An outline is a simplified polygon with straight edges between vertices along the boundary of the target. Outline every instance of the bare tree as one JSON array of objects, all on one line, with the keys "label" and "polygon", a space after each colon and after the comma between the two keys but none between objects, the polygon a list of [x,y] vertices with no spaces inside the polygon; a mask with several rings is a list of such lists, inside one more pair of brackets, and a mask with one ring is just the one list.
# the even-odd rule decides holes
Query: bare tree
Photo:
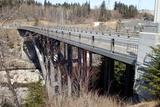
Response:
[{"label": "bare tree", "polygon": [[11,81],[11,77],[10,72],[8,69],[9,65],[6,64],[10,62],[8,61],[9,62],[6,61],[7,57],[11,56],[10,55],[8,50],[7,52],[8,47],[7,46],[7,42],[4,40],[0,38],[0,69],[4,70],[6,73],[7,80],[7,84],[9,89],[12,93],[13,94],[14,102],[16,106],[17,107],[21,107],[20,103],[19,103],[16,91],[14,86]]}]

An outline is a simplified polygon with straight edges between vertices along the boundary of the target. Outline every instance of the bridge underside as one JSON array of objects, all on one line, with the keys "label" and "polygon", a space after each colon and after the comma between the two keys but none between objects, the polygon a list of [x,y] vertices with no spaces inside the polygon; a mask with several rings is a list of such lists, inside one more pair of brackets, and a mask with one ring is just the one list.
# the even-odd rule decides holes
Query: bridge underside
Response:
[{"label": "bridge underside", "polygon": [[[68,42],[67,40],[60,41],[60,39],[53,38],[45,35],[32,32],[31,31],[19,30],[20,34],[24,37],[25,41],[30,41],[33,43],[41,68],[42,74],[46,83],[45,82],[46,88],[48,92],[48,97],[52,97],[57,94],[61,94],[66,92],[67,89],[67,93],[69,97],[73,94],[79,95],[80,90],[85,86],[85,90],[87,93],[90,89],[89,84],[90,86],[90,79],[92,75],[94,70],[92,69],[94,68],[93,63],[93,54],[99,51],[94,49],[90,49],[90,47],[83,46],[79,47],[79,44],[75,44],[71,45],[72,42]],[[112,55],[110,56],[112,57],[107,57],[103,54],[107,54],[103,51],[101,55],[105,58],[101,61],[104,66],[102,70],[103,74],[101,77],[104,79],[100,82],[103,84],[103,92],[101,93],[105,94],[114,93],[113,91],[114,89],[113,82],[115,66],[115,61]],[[126,71],[124,75],[123,92],[121,93],[125,96],[129,97],[133,95],[133,90],[135,67],[133,63],[134,62],[129,61],[128,60],[129,64],[126,64]],[[75,48],[78,52],[73,51]]]}]

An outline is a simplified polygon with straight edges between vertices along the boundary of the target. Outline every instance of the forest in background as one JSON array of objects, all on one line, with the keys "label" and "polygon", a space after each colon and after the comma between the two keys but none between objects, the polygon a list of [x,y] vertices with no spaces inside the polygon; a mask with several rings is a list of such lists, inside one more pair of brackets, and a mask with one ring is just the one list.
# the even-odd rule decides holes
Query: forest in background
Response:
[{"label": "forest in background", "polygon": [[61,4],[57,3],[58,4],[53,4],[50,2],[46,0],[44,0],[44,2],[43,4],[34,0],[1,0],[0,3],[0,19],[5,19],[10,17],[10,14],[14,13],[15,11],[16,15],[11,19],[24,19],[24,18],[28,20],[39,19],[46,20],[62,24],[69,24],[84,23],[88,23],[97,21],[101,21],[103,22],[107,21],[111,19],[133,18],[139,17],[138,16],[139,14],[136,6],[132,5],[125,5],[124,3],[116,2],[115,3],[114,8],[113,10],[109,10],[107,5],[106,5],[105,1],[103,1],[100,7],[95,7],[93,10],[90,6],[90,2],[85,1],[87,2],[81,4],[79,3],[69,3],[65,2]]}]

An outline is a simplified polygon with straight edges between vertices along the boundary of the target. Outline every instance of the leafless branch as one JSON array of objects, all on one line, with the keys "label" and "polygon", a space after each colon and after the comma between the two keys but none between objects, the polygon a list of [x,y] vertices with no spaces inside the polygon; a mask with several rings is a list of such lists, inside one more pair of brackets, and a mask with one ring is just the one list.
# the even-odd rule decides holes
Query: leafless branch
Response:
[{"label": "leafless branch", "polygon": [[10,73],[8,69],[7,70],[7,65],[5,65],[6,62],[5,61],[6,55],[7,57],[6,48],[6,43],[3,41],[1,41],[0,44],[0,68],[5,70],[8,84],[9,89],[12,93],[14,98],[14,101],[16,105],[16,107],[21,107],[20,103],[19,103],[18,99],[14,86],[12,85]]}]

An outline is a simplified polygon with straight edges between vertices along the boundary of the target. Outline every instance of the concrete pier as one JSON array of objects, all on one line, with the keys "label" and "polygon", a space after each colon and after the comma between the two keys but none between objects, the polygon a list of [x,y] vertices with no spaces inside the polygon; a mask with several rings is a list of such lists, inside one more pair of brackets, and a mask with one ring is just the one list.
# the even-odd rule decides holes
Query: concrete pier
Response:
[{"label": "concrete pier", "polygon": [[134,81],[135,75],[134,77],[135,73],[135,66],[134,66],[127,64],[126,65],[126,70],[125,74],[124,78],[125,76],[124,90],[124,96],[129,97],[133,95],[133,89]]},{"label": "concrete pier", "polygon": [[103,71],[104,69],[104,82],[103,80],[104,84],[104,88],[105,94],[107,94],[111,92],[112,92],[112,84],[113,80],[112,82],[114,75],[114,60],[110,58],[105,57],[104,61],[103,59],[104,62],[103,62],[105,66],[104,65]]}]

